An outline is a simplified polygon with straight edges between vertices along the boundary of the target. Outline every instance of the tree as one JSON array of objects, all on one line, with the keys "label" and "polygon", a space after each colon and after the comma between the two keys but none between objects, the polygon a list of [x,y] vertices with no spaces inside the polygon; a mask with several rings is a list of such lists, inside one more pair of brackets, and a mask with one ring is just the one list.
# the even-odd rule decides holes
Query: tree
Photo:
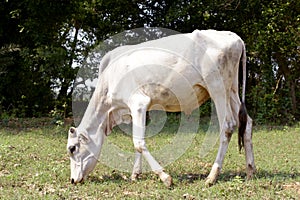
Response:
[{"label": "tree", "polygon": [[[6,68],[6,74],[0,74],[1,82],[1,100],[2,112],[6,111],[19,116],[25,116],[42,115],[54,106],[54,100],[53,81],[57,79],[56,71],[59,71],[61,65],[66,59],[66,49],[56,41],[60,33],[59,31],[69,13],[65,8],[69,8],[65,1],[56,2],[42,1],[32,1],[28,0],[22,1],[11,1],[1,1],[1,13],[0,36],[0,46],[3,48],[7,46],[17,46],[19,51],[14,51],[13,59]],[[0,55],[2,60],[12,54],[8,52]]]},{"label": "tree", "polygon": [[299,56],[299,11],[300,6],[298,1],[277,0],[270,2],[268,1],[259,3],[259,7],[256,11],[256,15],[248,20],[246,26],[244,26],[246,42],[248,45],[248,51],[250,60],[251,86],[254,86],[254,90],[251,91],[251,95],[256,99],[252,103],[259,102],[255,106],[260,120],[270,121],[290,122],[299,118],[299,106],[297,103],[300,94],[295,91],[299,91],[299,79],[300,75]]},{"label": "tree", "polygon": [[0,2],[0,113],[9,112],[18,116],[37,116],[46,114],[55,107],[59,109],[67,104],[70,111],[72,93],[77,70],[92,49],[108,37],[125,30],[147,26],[153,27],[155,26],[169,28],[181,32],[190,32],[196,29],[206,29],[229,30],[237,33],[245,41],[247,49],[248,63],[247,105],[252,116],[259,123],[273,122],[286,123],[300,120],[299,89],[300,74],[299,59],[299,13],[300,6],[297,0],[277,0],[273,1],[261,0],[242,1],[238,0],[163,0],[159,1],[143,0],[99,0],[85,1],[75,0],[55,1],[41,0],[37,1],[31,0],[10,0]]}]

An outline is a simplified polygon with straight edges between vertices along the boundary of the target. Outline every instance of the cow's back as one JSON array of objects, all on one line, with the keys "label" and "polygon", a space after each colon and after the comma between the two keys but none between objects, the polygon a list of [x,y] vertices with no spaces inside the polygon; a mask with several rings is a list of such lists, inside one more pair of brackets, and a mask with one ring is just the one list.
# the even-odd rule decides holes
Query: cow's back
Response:
[{"label": "cow's back", "polygon": [[209,98],[209,89],[207,82],[212,76],[219,75],[227,81],[225,84],[231,84],[237,72],[236,68],[241,54],[242,40],[233,32],[208,30],[202,31],[196,30],[192,33],[175,35],[135,45],[119,47],[108,53],[103,59],[101,65],[102,78],[105,78],[108,83],[109,96],[116,102],[122,102],[126,104],[133,93],[139,92],[144,94],[152,99],[152,105],[160,104],[168,111],[185,111],[189,113]]}]

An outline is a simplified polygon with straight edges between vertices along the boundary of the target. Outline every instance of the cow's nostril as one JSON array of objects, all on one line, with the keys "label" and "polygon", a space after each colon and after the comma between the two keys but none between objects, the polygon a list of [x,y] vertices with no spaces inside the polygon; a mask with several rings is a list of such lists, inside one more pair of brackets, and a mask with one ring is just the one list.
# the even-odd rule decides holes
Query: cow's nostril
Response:
[{"label": "cow's nostril", "polygon": [[71,180],[71,184],[74,184],[75,182],[73,178]]},{"label": "cow's nostril", "polygon": [[75,152],[76,148],[76,146],[71,146],[68,148],[70,153],[73,154]]}]

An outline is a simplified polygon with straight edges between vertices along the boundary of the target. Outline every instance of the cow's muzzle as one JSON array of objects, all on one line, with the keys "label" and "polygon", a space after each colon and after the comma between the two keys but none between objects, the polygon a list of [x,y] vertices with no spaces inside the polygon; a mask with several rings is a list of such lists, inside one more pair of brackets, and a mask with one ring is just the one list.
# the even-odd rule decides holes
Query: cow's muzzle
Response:
[{"label": "cow's muzzle", "polygon": [[71,184],[77,185],[75,184],[79,183],[83,183],[84,181],[83,177],[80,181],[75,181],[72,177],[71,182]]}]

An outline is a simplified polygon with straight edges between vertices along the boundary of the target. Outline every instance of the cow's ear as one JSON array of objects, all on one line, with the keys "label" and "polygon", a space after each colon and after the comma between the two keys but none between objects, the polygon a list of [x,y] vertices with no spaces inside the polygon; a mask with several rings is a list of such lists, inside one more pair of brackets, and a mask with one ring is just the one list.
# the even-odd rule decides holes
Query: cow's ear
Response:
[{"label": "cow's ear", "polygon": [[76,135],[76,128],[72,127],[69,129],[69,134],[71,137],[75,137]]},{"label": "cow's ear", "polygon": [[79,142],[83,144],[86,144],[90,142],[88,141],[90,141],[88,136],[82,133],[80,133],[79,136]]}]

